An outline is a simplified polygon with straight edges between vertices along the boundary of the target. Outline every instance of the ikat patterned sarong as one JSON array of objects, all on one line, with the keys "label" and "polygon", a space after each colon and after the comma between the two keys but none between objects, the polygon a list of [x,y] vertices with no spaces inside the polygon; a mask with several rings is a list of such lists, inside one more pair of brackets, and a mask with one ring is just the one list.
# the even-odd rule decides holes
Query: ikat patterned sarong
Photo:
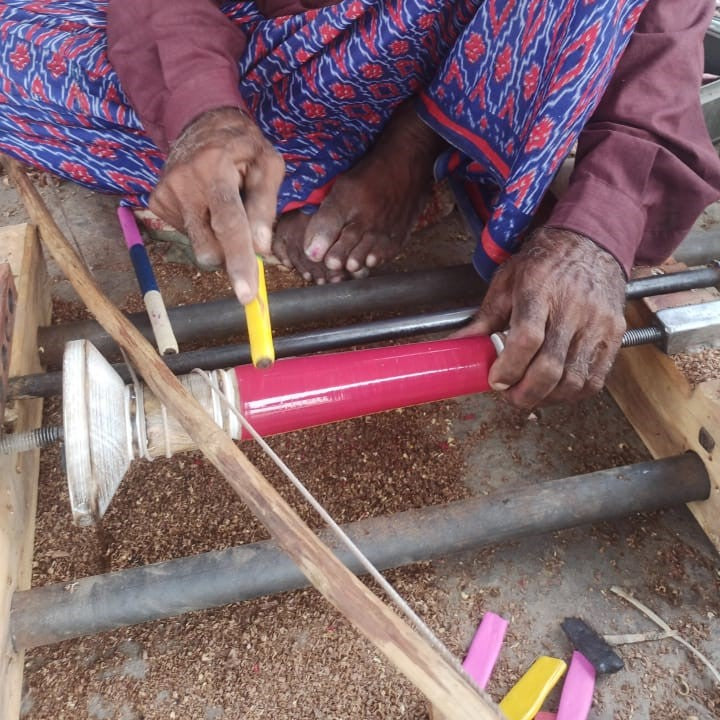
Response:
[{"label": "ikat patterned sarong", "polygon": [[[453,148],[437,161],[436,175],[449,177],[462,210],[479,241],[473,262],[486,278],[518,245],[536,207],[604,91],[647,0],[343,0],[339,4],[295,16],[267,20],[260,15],[252,2],[226,2],[222,11],[244,29],[250,42],[239,63],[242,94],[261,129],[285,158],[288,171],[280,193],[278,211],[316,208],[338,175],[353,165],[369,148],[399,104],[416,96],[420,114]],[[135,205],[146,205],[165,158],[145,134],[106,56],[105,3],[99,0],[0,0],[0,151],[96,190],[120,194]]]}]

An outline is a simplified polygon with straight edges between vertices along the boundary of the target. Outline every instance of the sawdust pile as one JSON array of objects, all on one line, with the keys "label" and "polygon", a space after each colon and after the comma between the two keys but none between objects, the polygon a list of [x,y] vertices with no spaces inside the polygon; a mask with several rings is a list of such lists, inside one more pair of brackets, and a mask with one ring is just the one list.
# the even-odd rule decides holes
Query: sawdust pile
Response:
[{"label": "sawdust pile", "polygon": [[[313,591],[308,590],[187,616],[30,652],[27,662],[29,718],[37,719],[69,717],[113,718],[340,718],[424,717],[423,700]],[[137,462],[124,481],[103,522],[103,534],[72,527],[58,449],[43,453],[33,584],[46,584],[265,539],[266,533],[212,467],[197,453],[151,463]],[[276,437],[272,444],[340,523],[456,499],[468,493],[460,481],[463,463],[460,451],[448,438],[451,403],[439,403]],[[444,593],[433,586],[433,573],[420,566],[390,574],[399,589],[459,654],[462,649],[450,626],[444,628]],[[319,523],[255,446],[243,446],[251,458],[314,527]],[[56,420],[57,408],[50,409],[48,421]]]},{"label": "sawdust pile", "polygon": [[694,353],[683,353],[672,356],[675,363],[693,387],[705,381],[720,378],[720,349],[707,349]]}]

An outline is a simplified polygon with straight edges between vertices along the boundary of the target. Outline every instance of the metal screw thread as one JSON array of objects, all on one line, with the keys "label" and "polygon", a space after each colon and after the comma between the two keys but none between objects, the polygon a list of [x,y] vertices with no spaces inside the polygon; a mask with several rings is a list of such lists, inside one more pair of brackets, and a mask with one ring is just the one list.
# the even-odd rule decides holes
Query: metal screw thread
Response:
[{"label": "metal screw thread", "polygon": [[0,436],[0,454],[11,454],[24,452],[45,447],[64,438],[63,426],[46,426],[31,431],[20,433],[13,433]]},{"label": "metal screw thread", "polygon": [[622,347],[632,347],[646,344],[657,343],[663,340],[664,334],[661,328],[652,326],[649,327],[635,328],[626,331],[623,337],[622,343]]}]

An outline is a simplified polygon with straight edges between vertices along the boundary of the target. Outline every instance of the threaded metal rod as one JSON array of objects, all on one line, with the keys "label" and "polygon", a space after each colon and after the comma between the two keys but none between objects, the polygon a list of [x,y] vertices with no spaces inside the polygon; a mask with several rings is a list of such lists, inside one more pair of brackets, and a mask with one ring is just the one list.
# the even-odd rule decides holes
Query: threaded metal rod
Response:
[{"label": "threaded metal rod", "polygon": [[661,342],[664,338],[664,334],[661,328],[653,326],[647,326],[649,327],[634,328],[625,332],[622,342],[622,347],[633,347],[641,345]]},{"label": "threaded metal rod", "polygon": [[0,454],[11,454],[24,452],[45,447],[55,442],[62,440],[64,436],[63,426],[45,426],[30,431],[19,433],[13,433],[0,436]]},{"label": "threaded metal rod", "polygon": [[[46,426],[28,432],[11,434],[0,437],[0,454],[12,454],[45,447],[63,439],[63,428],[59,426]],[[633,347],[646,344],[661,342],[664,338],[664,334],[661,328],[652,326],[638,328],[634,328],[625,332],[622,342],[622,347]],[[470,310],[450,311],[448,317],[456,316],[464,321]]]}]

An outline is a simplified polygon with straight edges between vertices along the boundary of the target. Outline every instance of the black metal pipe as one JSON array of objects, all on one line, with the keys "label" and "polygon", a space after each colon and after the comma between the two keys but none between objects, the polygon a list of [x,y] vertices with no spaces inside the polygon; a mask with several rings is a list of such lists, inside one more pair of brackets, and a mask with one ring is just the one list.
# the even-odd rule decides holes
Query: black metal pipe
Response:
[{"label": "black metal pipe", "polygon": [[[486,285],[470,264],[439,269],[382,275],[335,284],[280,290],[269,295],[269,306],[273,327],[289,329],[301,325],[340,320],[366,313],[411,311],[416,312],[421,309],[439,309],[444,305],[478,303],[483,296]],[[179,345],[207,340],[215,340],[246,334],[244,310],[234,297],[215,301],[170,308],[168,314]],[[64,347],[67,341],[84,338],[90,340],[101,353],[108,358],[119,359],[120,354],[116,344],[95,320],[86,320],[43,327],[38,330],[38,345],[42,350],[42,362],[49,369],[57,369],[61,366]],[[149,339],[154,338],[146,312],[130,314],[129,319]]]},{"label": "black metal pipe", "polygon": [[[372,312],[397,312],[467,302],[478,302],[484,294],[485,285],[470,264],[440,269],[385,275],[330,285],[288,289],[272,293],[268,296],[273,327],[291,329],[301,324],[334,321]],[[243,308],[233,297],[207,303],[193,304],[169,309],[168,313],[179,344],[220,339],[244,333],[245,325]],[[119,354],[116,344],[96,321],[86,320],[39,328],[38,344],[42,351],[42,362],[51,370],[60,367],[65,343],[73,339],[88,338],[106,357],[118,359]],[[627,298],[631,299],[720,284],[720,267],[710,266],[676,273],[633,280],[627,284]],[[152,339],[152,332],[145,312],[129,315],[130,319],[148,339]]]},{"label": "black metal pipe", "polygon": [[[533,485],[520,489],[351,523],[344,528],[377,568],[384,569],[405,565],[516,538],[615,518],[637,512],[666,508],[710,497],[710,480],[699,456],[688,454]],[[11,632],[16,649],[30,648],[180,614],[307,586],[308,582],[291,559],[269,540],[219,551],[18,592],[12,597]],[[338,548],[325,531],[320,533],[355,574],[362,570],[345,549]]]},{"label": "black metal pipe", "polygon": [[635,279],[628,282],[626,288],[626,298],[629,300],[694,289],[717,286],[720,282],[720,267],[715,264],[706,267],[694,268],[680,272]]},{"label": "black metal pipe", "polygon": [[[470,320],[477,308],[464,308],[357,324],[345,327],[312,331],[274,338],[275,352],[278,358],[294,356],[407,337],[450,331],[461,327]],[[189,373],[196,368],[211,370],[231,367],[250,362],[250,349],[247,343],[192,351],[162,357],[164,361],[176,375]],[[8,383],[8,397],[50,397],[62,394],[62,371],[11,377]],[[130,382],[131,378],[127,366],[121,362],[112,366],[125,382]]]},{"label": "black metal pipe", "polygon": [[[275,338],[275,351],[278,358],[295,356],[420,335],[452,331],[461,327],[471,320],[478,308],[472,307],[364,323],[339,328],[320,330]],[[196,368],[211,370],[231,367],[250,362],[250,347],[246,343],[169,355],[161,358],[176,375],[189,373]],[[8,382],[8,397],[52,397],[62,394],[62,371],[11,377]],[[622,347],[661,342],[664,338],[663,331],[656,327],[630,329],[624,334]],[[125,383],[132,381],[126,365],[118,362],[112,366]]]}]

